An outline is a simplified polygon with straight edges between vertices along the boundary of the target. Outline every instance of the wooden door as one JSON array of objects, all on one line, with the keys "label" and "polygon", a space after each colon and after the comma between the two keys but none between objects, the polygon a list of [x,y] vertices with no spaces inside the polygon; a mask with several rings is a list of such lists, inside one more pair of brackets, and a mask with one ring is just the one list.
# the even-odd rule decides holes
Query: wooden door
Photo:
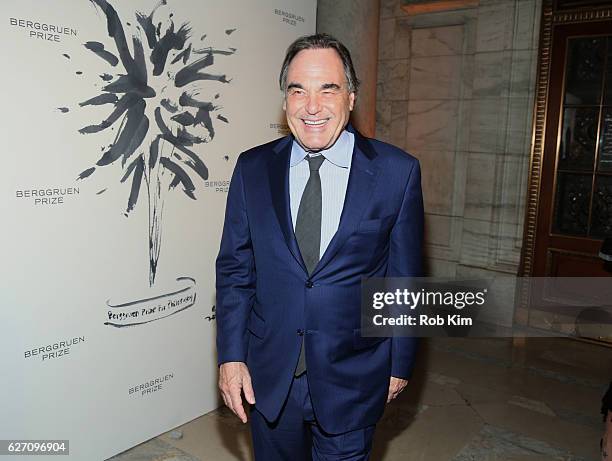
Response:
[{"label": "wooden door", "polygon": [[[595,16],[583,8],[578,13],[566,14],[550,12],[553,17],[548,31],[543,30],[540,63],[548,73],[546,85],[540,81],[538,91],[545,92],[544,100],[539,96],[534,133],[535,139],[532,159],[530,201],[526,226],[526,247],[523,254],[522,275],[564,277],[611,277],[598,255],[603,238],[612,236],[612,19],[604,14],[599,15],[606,20],[593,20]],[[539,175],[538,190],[534,190],[534,174]],[[561,20],[555,23],[554,14]]]},{"label": "wooden door", "polygon": [[[598,255],[603,239],[612,236],[612,0],[543,0],[532,148],[527,195],[527,204],[522,254],[519,275],[525,277],[553,277],[545,280],[546,290],[532,290],[527,282],[522,283],[527,287],[519,290],[515,318],[517,323],[567,333],[597,339],[608,345],[612,344],[611,323],[607,320],[597,320],[603,315],[609,317],[609,313],[600,307],[607,303],[600,299],[593,304],[599,307],[574,313],[565,307],[574,305],[573,298],[590,295],[587,280],[567,289],[555,282],[555,277],[612,277]],[[587,324],[598,328],[576,329],[585,313]],[[606,292],[609,285],[600,279]],[[612,296],[605,293],[603,298],[608,299]]]}]

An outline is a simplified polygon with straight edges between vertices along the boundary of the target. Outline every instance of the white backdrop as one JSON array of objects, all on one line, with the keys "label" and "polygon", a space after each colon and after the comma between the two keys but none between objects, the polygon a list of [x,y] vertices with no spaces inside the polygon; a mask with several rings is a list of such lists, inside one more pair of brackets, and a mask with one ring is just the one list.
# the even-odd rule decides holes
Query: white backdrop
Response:
[{"label": "white backdrop", "polygon": [[[102,0],[13,0],[0,3],[0,40],[3,45],[0,84],[2,88],[0,193],[2,258],[0,273],[0,344],[1,350],[0,439],[70,439],[70,460],[95,460],[107,458],[217,407],[214,304],[214,259],[218,250],[227,187],[237,155],[244,149],[283,135],[280,93],[276,82],[285,49],[295,37],[315,31],[316,0],[218,0],[111,0],[112,12]],[[128,47],[122,51],[108,30],[120,37],[119,22]]]}]

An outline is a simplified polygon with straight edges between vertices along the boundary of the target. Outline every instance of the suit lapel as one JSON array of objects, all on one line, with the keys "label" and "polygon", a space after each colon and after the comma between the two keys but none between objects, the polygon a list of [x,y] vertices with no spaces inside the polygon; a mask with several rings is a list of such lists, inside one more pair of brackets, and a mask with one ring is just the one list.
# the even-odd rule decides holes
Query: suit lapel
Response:
[{"label": "suit lapel", "polygon": [[377,160],[380,159],[367,140],[349,125],[347,129],[355,135],[355,141],[348,184],[338,229],[312,274],[313,277],[330,262],[348,238],[357,228],[363,214],[369,204],[369,200],[375,187],[379,169]]},{"label": "suit lapel", "polygon": [[289,165],[292,147],[293,136],[288,136],[282,140],[273,148],[274,153],[268,165],[269,170],[268,174],[272,200],[276,215],[287,245],[290,251],[300,266],[307,272],[306,267],[301,256],[295,236],[291,217],[289,187]]}]

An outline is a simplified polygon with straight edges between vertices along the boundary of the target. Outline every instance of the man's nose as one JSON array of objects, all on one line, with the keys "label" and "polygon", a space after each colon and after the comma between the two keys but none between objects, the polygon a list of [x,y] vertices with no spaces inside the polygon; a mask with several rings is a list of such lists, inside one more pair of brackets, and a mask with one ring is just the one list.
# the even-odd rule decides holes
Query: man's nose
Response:
[{"label": "man's nose", "polygon": [[310,114],[315,114],[319,112],[321,108],[319,95],[315,93],[313,94],[309,94],[308,99],[306,103],[306,111]]}]

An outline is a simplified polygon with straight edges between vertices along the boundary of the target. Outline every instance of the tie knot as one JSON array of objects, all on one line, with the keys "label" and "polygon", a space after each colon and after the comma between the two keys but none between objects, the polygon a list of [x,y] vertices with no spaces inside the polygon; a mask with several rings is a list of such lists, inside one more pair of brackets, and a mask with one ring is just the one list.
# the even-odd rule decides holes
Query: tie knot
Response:
[{"label": "tie knot", "polygon": [[321,154],[317,155],[308,155],[307,158],[309,165],[310,171],[318,171],[320,168],[325,159],[325,157]]}]

